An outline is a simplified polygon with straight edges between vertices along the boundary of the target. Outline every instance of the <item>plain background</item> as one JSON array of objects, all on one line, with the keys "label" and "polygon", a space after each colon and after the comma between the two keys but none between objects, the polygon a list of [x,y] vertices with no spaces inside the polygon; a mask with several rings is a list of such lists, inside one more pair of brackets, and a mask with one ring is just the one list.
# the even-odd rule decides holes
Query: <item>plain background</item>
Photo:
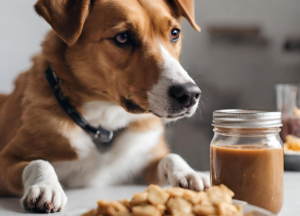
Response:
[{"label": "plain background", "polygon": [[[182,53],[180,59],[182,64],[196,81],[203,91],[202,104],[196,115],[190,119],[182,120],[167,126],[167,136],[172,150],[180,154],[196,169],[209,170],[209,145],[213,134],[211,124],[212,112],[217,109],[233,108],[254,109],[265,109],[270,110],[275,109],[275,95],[274,86],[279,83],[300,83],[300,53],[288,53],[283,50],[283,44],[289,36],[300,36],[300,0],[251,0],[247,1],[235,0],[195,0],[197,22],[203,30],[200,34],[194,31],[185,20],[183,24],[183,32],[184,36]],[[50,28],[48,24],[34,12],[33,7],[36,0],[14,0],[12,1],[1,1],[0,14],[0,93],[10,93],[13,89],[13,81],[19,73],[31,67],[30,58],[40,51],[40,46],[45,34]],[[262,34],[269,43],[264,47],[249,43],[217,42],[211,39],[208,29],[209,25],[256,25],[262,28]]]}]

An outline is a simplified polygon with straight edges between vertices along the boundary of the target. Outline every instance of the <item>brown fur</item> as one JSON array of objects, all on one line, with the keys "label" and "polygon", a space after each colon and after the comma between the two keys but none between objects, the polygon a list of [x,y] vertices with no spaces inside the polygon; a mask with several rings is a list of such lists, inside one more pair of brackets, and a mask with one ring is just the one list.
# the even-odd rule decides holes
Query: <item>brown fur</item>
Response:
[{"label": "brown fur", "polygon": [[[42,46],[42,53],[34,57],[32,68],[19,76],[15,83],[15,90],[8,96],[0,95],[0,195],[23,195],[22,173],[25,166],[32,160],[41,159],[49,161],[56,161],[77,160],[77,153],[70,145],[69,140],[61,135],[62,127],[66,125],[71,128],[78,127],[70,119],[57,102],[46,80],[44,73],[50,62],[52,68],[62,80],[62,90],[69,98],[72,104],[81,112],[83,103],[102,100],[115,102],[130,112],[125,104],[126,100],[132,101],[140,106],[145,113],[149,111],[146,92],[158,81],[159,73],[158,65],[162,60],[158,44],[159,40],[177,60],[178,59],[182,43],[171,44],[167,35],[171,28],[180,26],[179,21],[182,9],[177,9],[175,3],[168,4],[164,1],[132,0],[128,1],[108,0],[95,1],[92,7],[89,0],[39,0],[35,7],[38,14],[45,18],[50,24],[54,30],[49,32]],[[153,150],[154,160],[149,166],[148,178],[151,182],[155,181],[156,167],[160,159],[170,152],[163,137]],[[121,48],[116,46],[110,38],[127,29],[134,31],[138,43],[135,48]],[[128,130],[145,131],[157,125],[161,125],[162,121],[155,118],[133,123],[128,128]],[[162,25],[162,23],[169,23],[169,25]],[[186,14],[188,9],[184,9]]]},{"label": "brown fur", "polygon": [[39,15],[43,16],[46,21],[52,26],[53,30],[57,32],[58,35],[69,45],[73,45],[78,39],[81,34],[84,24],[88,16],[90,7],[90,0],[63,0],[65,1],[57,0],[41,0],[36,3],[35,7],[36,11]]},{"label": "brown fur", "polygon": [[7,95],[0,94],[0,107],[1,105],[8,97]]},{"label": "brown fur", "polygon": [[201,29],[200,28],[195,21],[194,3],[194,0],[175,0],[175,2],[179,8],[179,9],[181,12],[182,16],[183,16],[188,20],[195,30],[199,31],[200,33]]}]

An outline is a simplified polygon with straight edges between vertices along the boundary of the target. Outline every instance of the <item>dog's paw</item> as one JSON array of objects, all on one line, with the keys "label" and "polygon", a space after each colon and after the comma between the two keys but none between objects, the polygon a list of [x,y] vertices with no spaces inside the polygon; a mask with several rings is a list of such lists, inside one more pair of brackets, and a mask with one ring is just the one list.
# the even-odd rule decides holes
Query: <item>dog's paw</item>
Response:
[{"label": "dog's paw", "polygon": [[67,198],[64,192],[60,187],[55,186],[51,186],[44,184],[41,185],[34,185],[29,188],[28,189],[25,193],[25,194],[21,200],[21,202],[25,210],[35,212],[47,213],[60,211],[65,205],[67,202]]},{"label": "dog's paw", "polygon": [[178,171],[170,174],[168,177],[172,187],[180,187],[196,191],[201,191],[209,187],[210,185],[209,176],[203,173],[194,171],[186,172],[182,172]]}]

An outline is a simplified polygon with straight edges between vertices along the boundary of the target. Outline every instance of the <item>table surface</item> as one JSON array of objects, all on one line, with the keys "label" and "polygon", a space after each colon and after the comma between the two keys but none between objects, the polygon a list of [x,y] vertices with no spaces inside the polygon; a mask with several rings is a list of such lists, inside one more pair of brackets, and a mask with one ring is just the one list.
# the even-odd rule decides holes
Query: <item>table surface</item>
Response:
[{"label": "table surface", "polygon": [[[53,214],[56,216],[73,216],[80,215],[96,207],[96,201],[99,199],[117,200],[119,199],[130,198],[136,192],[145,190],[147,186],[133,186],[127,185],[125,186],[115,186],[107,187],[91,188],[72,190],[66,190],[66,194],[68,198],[68,203],[63,211],[58,213]],[[300,172],[285,172],[284,177],[284,205],[282,210],[279,216],[300,216]],[[22,209],[18,198],[0,198],[0,216],[15,216],[24,215],[29,216],[44,215],[42,214],[35,214],[27,213]]]}]

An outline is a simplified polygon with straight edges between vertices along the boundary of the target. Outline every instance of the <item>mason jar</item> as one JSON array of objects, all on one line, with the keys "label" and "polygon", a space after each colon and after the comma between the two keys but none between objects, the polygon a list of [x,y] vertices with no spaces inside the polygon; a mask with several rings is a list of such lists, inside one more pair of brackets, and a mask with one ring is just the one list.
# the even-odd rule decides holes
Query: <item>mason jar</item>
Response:
[{"label": "mason jar", "polygon": [[223,184],[229,187],[235,194],[234,199],[241,200],[268,210],[276,214],[280,213],[283,203],[283,187],[284,157],[283,144],[279,136],[280,128],[282,125],[281,112],[273,112],[254,110],[218,110],[213,113],[213,124],[215,133],[211,143],[210,151],[211,161],[211,185],[218,185]]}]

